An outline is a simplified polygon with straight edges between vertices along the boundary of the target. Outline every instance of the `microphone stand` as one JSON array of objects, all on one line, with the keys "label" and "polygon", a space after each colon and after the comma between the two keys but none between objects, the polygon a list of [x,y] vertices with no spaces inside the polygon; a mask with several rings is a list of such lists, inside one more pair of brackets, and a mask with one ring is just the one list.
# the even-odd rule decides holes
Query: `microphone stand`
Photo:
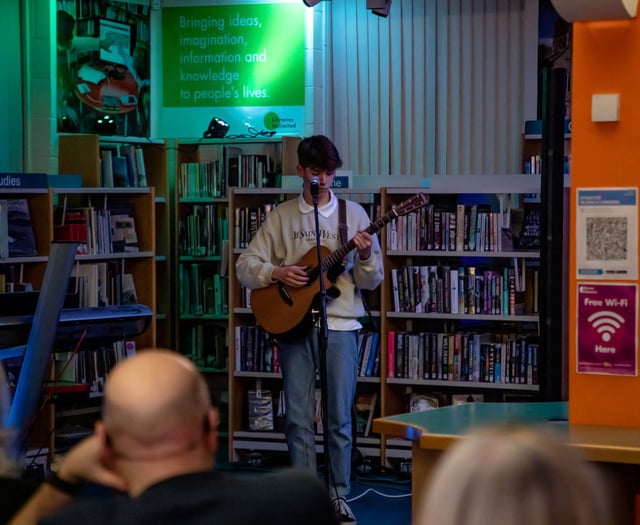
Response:
[{"label": "microphone stand", "polygon": [[316,240],[316,248],[318,264],[318,277],[320,288],[320,294],[318,319],[319,327],[318,333],[319,367],[323,432],[323,449],[325,462],[324,475],[324,481],[328,490],[330,486],[331,462],[329,453],[327,397],[328,393],[327,382],[327,361],[326,357],[328,338],[328,329],[326,308],[327,300],[327,295],[322,264],[318,204],[318,195],[319,189],[317,185],[311,185],[310,189],[312,197],[314,212]]}]

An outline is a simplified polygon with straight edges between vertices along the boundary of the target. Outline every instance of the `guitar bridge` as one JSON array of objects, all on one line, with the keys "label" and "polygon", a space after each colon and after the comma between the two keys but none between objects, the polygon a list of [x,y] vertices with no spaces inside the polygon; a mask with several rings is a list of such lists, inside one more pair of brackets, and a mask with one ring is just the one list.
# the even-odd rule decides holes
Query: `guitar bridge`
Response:
[{"label": "guitar bridge", "polygon": [[293,301],[283,284],[279,284],[278,287],[279,293],[284,302],[289,306],[293,306]]}]

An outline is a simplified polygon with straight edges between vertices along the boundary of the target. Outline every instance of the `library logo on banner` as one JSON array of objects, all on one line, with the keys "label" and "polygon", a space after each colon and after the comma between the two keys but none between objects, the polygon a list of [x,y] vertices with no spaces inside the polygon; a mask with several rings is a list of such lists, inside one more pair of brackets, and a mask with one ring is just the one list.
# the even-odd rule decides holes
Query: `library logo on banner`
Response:
[{"label": "library logo on banner", "polygon": [[579,283],[578,288],[577,359],[577,372],[582,373],[625,375],[637,375],[636,341],[637,337],[637,285],[617,283]]}]

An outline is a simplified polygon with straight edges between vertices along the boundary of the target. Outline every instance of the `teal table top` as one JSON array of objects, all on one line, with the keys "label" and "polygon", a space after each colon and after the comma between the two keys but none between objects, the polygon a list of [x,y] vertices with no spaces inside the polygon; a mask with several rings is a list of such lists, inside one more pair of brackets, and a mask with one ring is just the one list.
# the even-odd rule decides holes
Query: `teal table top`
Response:
[{"label": "teal table top", "polygon": [[[401,414],[378,419],[412,428],[405,437],[412,439],[419,437],[412,432],[436,434],[459,435],[468,433],[471,429],[481,426],[496,424],[523,424],[527,425],[553,423],[566,423],[568,418],[568,402],[492,403],[470,403],[442,407],[435,410]],[[373,428],[376,430],[376,421]]]},{"label": "teal table top", "polygon": [[389,436],[395,436],[410,439],[421,449],[444,450],[474,429],[491,425],[542,425],[549,426],[563,435],[568,444],[580,448],[590,460],[601,461],[640,464],[640,428],[629,428],[621,427],[569,424],[568,419],[568,402],[487,403],[482,402],[448,406],[421,412],[407,413],[375,419],[372,426],[373,431]]}]

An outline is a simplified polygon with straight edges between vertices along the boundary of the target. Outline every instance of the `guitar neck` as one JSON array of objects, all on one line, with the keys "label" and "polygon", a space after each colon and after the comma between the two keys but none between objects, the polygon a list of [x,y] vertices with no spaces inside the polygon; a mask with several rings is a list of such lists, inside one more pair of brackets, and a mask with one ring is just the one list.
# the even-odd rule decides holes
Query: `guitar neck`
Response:
[{"label": "guitar neck", "polygon": [[[351,251],[357,247],[352,239],[326,257],[322,261],[322,267],[323,271],[327,270],[343,260],[346,255]],[[370,234],[375,234],[395,218],[399,215],[396,210],[392,209],[392,210],[369,225],[364,231]]]}]

